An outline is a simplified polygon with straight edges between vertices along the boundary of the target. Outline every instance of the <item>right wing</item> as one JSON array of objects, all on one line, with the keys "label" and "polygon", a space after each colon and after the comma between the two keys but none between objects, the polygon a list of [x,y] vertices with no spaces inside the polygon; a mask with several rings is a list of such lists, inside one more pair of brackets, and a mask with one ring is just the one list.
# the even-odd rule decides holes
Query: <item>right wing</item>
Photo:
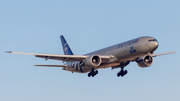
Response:
[{"label": "right wing", "polygon": [[33,66],[37,66],[50,67],[67,67],[67,65],[35,65]]}]

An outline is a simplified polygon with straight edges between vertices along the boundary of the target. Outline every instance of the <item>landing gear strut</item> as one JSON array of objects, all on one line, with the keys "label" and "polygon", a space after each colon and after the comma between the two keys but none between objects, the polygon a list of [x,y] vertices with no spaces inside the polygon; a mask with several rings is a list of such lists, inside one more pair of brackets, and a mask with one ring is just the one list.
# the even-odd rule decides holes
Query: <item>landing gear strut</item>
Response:
[{"label": "landing gear strut", "polygon": [[98,74],[98,73],[97,69],[95,72],[93,67],[91,70],[92,71],[88,73],[88,77],[92,76],[93,77]]},{"label": "landing gear strut", "polygon": [[128,73],[128,71],[126,70],[124,70],[125,65],[123,64],[122,63],[120,69],[121,67],[121,71],[118,73],[117,74],[118,78],[120,75],[122,77]]}]

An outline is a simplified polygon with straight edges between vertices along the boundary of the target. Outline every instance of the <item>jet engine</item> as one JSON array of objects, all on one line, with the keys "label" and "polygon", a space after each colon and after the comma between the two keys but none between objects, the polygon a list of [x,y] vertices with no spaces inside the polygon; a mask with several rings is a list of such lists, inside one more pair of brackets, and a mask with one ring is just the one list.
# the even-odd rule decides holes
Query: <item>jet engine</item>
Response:
[{"label": "jet engine", "polygon": [[153,57],[149,55],[146,55],[144,56],[139,57],[138,61],[137,59],[137,64],[140,65],[138,66],[143,68],[151,66],[153,62]]},{"label": "jet engine", "polygon": [[85,61],[85,63],[84,61],[85,66],[90,67],[96,67],[100,65],[102,61],[100,57],[97,55],[92,55],[94,56],[89,56]]}]

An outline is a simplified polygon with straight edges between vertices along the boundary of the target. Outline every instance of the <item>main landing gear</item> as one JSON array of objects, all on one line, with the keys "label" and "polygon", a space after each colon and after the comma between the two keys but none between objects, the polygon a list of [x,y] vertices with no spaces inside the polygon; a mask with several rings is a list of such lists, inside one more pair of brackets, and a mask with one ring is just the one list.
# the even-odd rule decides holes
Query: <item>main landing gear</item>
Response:
[{"label": "main landing gear", "polygon": [[126,70],[124,70],[125,65],[123,64],[121,64],[120,69],[121,67],[121,71],[118,73],[117,74],[118,78],[120,75],[122,77],[128,73],[128,71]]},{"label": "main landing gear", "polygon": [[88,77],[92,76],[93,77],[98,74],[98,73],[97,69],[95,72],[93,67],[91,70],[92,71],[88,73]]},{"label": "main landing gear", "polygon": [[128,71],[126,70],[124,71],[123,69],[118,73],[117,74],[118,78],[120,75],[122,77],[128,73]]}]

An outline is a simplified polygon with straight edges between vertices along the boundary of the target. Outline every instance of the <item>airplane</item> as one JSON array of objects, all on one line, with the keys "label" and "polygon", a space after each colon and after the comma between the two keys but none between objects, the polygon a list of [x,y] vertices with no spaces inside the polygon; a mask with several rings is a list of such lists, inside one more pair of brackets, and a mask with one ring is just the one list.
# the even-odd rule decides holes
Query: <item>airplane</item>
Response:
[{"label": "airplane", "polygon": [[69,71],[73,73],[75,72],[78,73],[88,73],[88,77],[93,77],[98,74],[98,69],[109,68],[111,67],[113,69],[120,68],[120,70],[117,74],[118,77],[122,77],[128,73],[128,71],[123,69],[131,62],[137,62],[138,66],[144,68],[148,67],[152,65],[154,60],[153,59],[154,57],[169,54],[175,53],[175,51],[157,54],[154,54],[154,51],[158,48],[159,44],[157,40],[155,38],[147,36],[137,38],[121,43],[112,46],[99,50],[83,55],[74,55],[71,49],[65,39],[63,35],[60,36],[62,47],[64,51],[64,55],[53,54],[49,54],[29,53],[16,52],[8,51],[5,52],[9,53],[18,54],[35,55],[34,56],[39,58],[43,58],[46,60],[50,59],[63,61],[63,63],[66,62],[64,65],[34,65],[36,66],[55,67],[62,67],[63,70]]}]

